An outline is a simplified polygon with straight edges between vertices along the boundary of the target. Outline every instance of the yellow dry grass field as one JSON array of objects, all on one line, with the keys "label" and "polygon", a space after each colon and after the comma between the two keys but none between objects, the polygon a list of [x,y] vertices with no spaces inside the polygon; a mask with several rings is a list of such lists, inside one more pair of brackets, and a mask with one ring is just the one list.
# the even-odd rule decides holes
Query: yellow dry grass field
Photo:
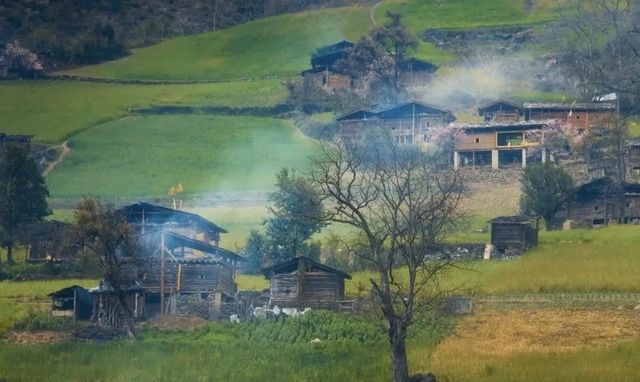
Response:
[{"label": "yellow dry grass field", "polygon": [[444,370],[459,366],[460,356],[464,355],[466,370],[471,373],[484,371],[486,365],[502,358],[507,358],[520,353],[563,353],[640,338],[640,312],[627,310],[584,310],[550,309],[541,310],[519,309],[517,310],[486,310],[466,317],[457,325],[453,335],[448,338],[437,347],[430,360],[419,360],[431,364],[435,369]]}]

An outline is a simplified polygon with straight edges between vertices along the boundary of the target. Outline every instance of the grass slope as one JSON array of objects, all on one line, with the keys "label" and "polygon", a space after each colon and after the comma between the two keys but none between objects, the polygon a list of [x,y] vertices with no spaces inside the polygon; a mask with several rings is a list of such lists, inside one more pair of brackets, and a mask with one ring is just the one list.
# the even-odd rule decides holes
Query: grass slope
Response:
[{"label": "grass slope", "polygon": [[296,167],[303,165],[307,155],[315,147],[313,142],[303,137],[284,120],[266,118],[192,115],[133,117],[111,122],[77,135],[70,142],[73,152],[49,174],[48,182],[52,197],[77,197],[87,194],[105,197],[165,196],[170,186],[182,182],[187,193],[197,193],[214,191],[267,190],[273,187],[276,172],[283,166]]},{"label": "grass slope", "polygon": [[440,28],[463,29],[482,27],[495,27],[524,25],[551,21],[556,18],[560,2],[552,0],[535,1],[534,7],[531,12],[526,12],[523,7],[524,0],[495,0],[479,2],[475,0],[461,0],[451,1],[429,0],[424,1],[416,0],[391,0],[383,3],[376,8],[375,15],[377,20],[383,20],[387,11],[391,11],[405,15],[405,24],[415,32],[420,32],[429,28]]},{"label": "grass slope", "polygon": [[172,39],[150,47],[134,50],[131,56],[115,61],[68,71],[67,73],[87,76],[102,77],[148,79],[179,79],[184,80],[258,78],[268,76],[297,75],[309,65],[309,56],[319,47],[345,39],[355,40],[365,33],[371,27],[368,7],[348,7],[291,14],[267,18],[218,31],[191,36]]},{"label": "grass slope", "polygon": [[3,121],[0,131],[13,134],[34,134],[36,141],[48,143],[58,143],[76,133],[102,122],[119,118],[127,114],[129,108],[168,104],[207,106],[226,106],[233,107],[270,106],[284,101],[288,95],[279,80],[258,81],[205,84],[174,85],[125,85],[83,82],[33,81],[0,83],[0,111]]}]

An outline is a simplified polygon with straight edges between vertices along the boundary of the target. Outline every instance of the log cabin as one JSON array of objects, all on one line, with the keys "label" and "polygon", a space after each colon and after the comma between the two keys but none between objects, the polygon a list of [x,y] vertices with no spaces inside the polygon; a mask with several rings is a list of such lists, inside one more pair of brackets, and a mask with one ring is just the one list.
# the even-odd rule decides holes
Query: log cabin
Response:
[{"label": "log cabin", "polygon": [[350,77],[339,68],[338,62],[344,58],[348,49],[352,48],[354,44],[348,41],[344,40],[335,44],[323,47],[318,49],[311,59],[311,69],[306,70],[301,73],[304,82],[312,87],[330,89],[345,89],[351,87],[352,82]]},{"label": "log cabin", "polygon": [[619,195],[619,186],[610,178],[601,178],[579,186],[573,196],[556,214],[552,220],[552,229],[565,229],[581,227],[591,228],[605,225],[613,221],[620,221],[624,223],[640,222],[640,184],[625,183],[623,187],[623,197],[624,219],[621,213]]},{"label": "log cabin", "polygon": [[27,151],[30,150],[31,144],[31,140],[33,139],[33,135],[11,135],[0,132],[0,150],[4,147],[11,146],[17,146],[26,149]]},{"label": "log cabin", "polygon": [[538,245],[538,217],[514,216],[498,217],[490,221],[491,243],[495,247],[498,252],[503,252],[510,249],[522,252]]},{"label": "log cabin", "polygon": [[444,126],[456,120],[452,112],[442,107],[418,102],[409,102],[378,111],[372,111],[367,109],[354,111],[336,119],[340,124],[340,136],[352,139],[361,139],[369,129],[380,128],[390,133],[398,144],[417,144],[427,139],[428,131],[431,127]]},{"label": "log cabin", "polygon": [[456,138],[454,149],[454,168],[467,167],[489,167],[496,169],[511,167],[526,167],[529,162],[546,161],[546,153],[542,149],[539,158],[533,148],[540,145],[536,142],[527,140],[527,133],[544,129],[551,121],[528,121],[506,122],[488,122],[472,124],[459,124],[452,127],[461,129],[463,133]]},{"label": "log cabin", "polygon": [[503,99],[498,99],[481,105],[478,109],[478,115],[482,117],[485,122],[517,122],[524,118],[522,117],[523,111],[523,106],[511,101]]},{"label": "log cabin", "polygon": [[262,270],[261,272],[270,282],[270,305],[282,307],[339,309],[345,298],[345,279],[351,279],[350,275],[337,269],[319,263],[305,257],[295,257],[295,258]]},{"label": "log cabin", "polygon": [[612,117],[616,114],[617,107],[615,103],[605,102],[594,102],[590,103],[526,103],[523,105],[524,109],[524,116],[526,121],[535,120],[547,120],[551,119],[563,124],[568,124],[579,129],[585,130],[593,126],[607,126]]}]

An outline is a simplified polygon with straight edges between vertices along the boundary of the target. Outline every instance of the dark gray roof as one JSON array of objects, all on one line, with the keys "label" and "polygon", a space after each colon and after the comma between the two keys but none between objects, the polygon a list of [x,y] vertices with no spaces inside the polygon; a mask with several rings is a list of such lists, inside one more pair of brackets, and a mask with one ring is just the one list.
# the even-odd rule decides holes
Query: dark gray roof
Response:
[{"label": "dark gray roof", "polygon": [[508,100],[501,98],[499,98],[499,99],[491,101],[485,103],[480,105],[478,108],[479,111],[481,111],[496,105],[503,104],[510,106],[513,108],[518,109],[522,109],[523,107],[522,105],[513,101]]},{"label": "dark gray roof", "polygon": [[271,274],[290,273],[295,272],[299,267],[301,261],[304,261],[306,269],[317,269],[326,272],[335,274],[342,278],[351,279],[350,275],[338,269],[324,265],[306,257],[295,257],[289,260],[261,270],[261,272],[266,278],[270,278]]},{"label": "dark gray roof", "polygon": [[602,102],[595,102],[591,103],[524,103],[524,109],[534,109],[557,110],[574,110],[578,111],[582,110],[589,111],[603,111],[610,110],[612,111],[616,109],[616,105],[612,103]]},{"label": "dark gray roof", "polygon": [[177,210],[144,202],[139,202],[120,208],[118,211],[126,218],[129,223],[139,225],[144,217],[145,224],[154,225],[194,225],[205,231],[213,233],[227,233],[227,231],[199,215],[180,210]]},{"label": "dark gray roof", "polygon": [[470,129],[505,129],[517,127],[518,128],[536,127],[540,127],[555,123],[555,120],[530,120],[528,121],[516,121],[512,122],[506,121],[494,121],[474,123],[457,123],[451,126],[455,128]]},{"label": "dark gray roof", "polygon": [[536,216],[504,216],[500,217],[497,217],[489,221],[493,224],[497,223],[498,224],[529,224],[536,221],[540,217]]}]

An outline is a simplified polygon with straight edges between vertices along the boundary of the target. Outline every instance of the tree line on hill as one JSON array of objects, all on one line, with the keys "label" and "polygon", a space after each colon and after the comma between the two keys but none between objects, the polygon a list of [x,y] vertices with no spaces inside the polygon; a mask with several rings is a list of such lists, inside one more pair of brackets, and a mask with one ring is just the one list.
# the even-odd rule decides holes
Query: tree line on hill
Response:
[{"label": "tree line on hill", "polygon": [[154,43],[168,38],[218,30],[264,17],[314,8],[345,5],[367,1],[351,0],[201,0],[100,0],[95,1],[65,0],[3,0],[0,4],[0,46],[16,41],[39,56],[48,69],[59,69],[74,66],[97,63],[127,55],[128,49]]}]

